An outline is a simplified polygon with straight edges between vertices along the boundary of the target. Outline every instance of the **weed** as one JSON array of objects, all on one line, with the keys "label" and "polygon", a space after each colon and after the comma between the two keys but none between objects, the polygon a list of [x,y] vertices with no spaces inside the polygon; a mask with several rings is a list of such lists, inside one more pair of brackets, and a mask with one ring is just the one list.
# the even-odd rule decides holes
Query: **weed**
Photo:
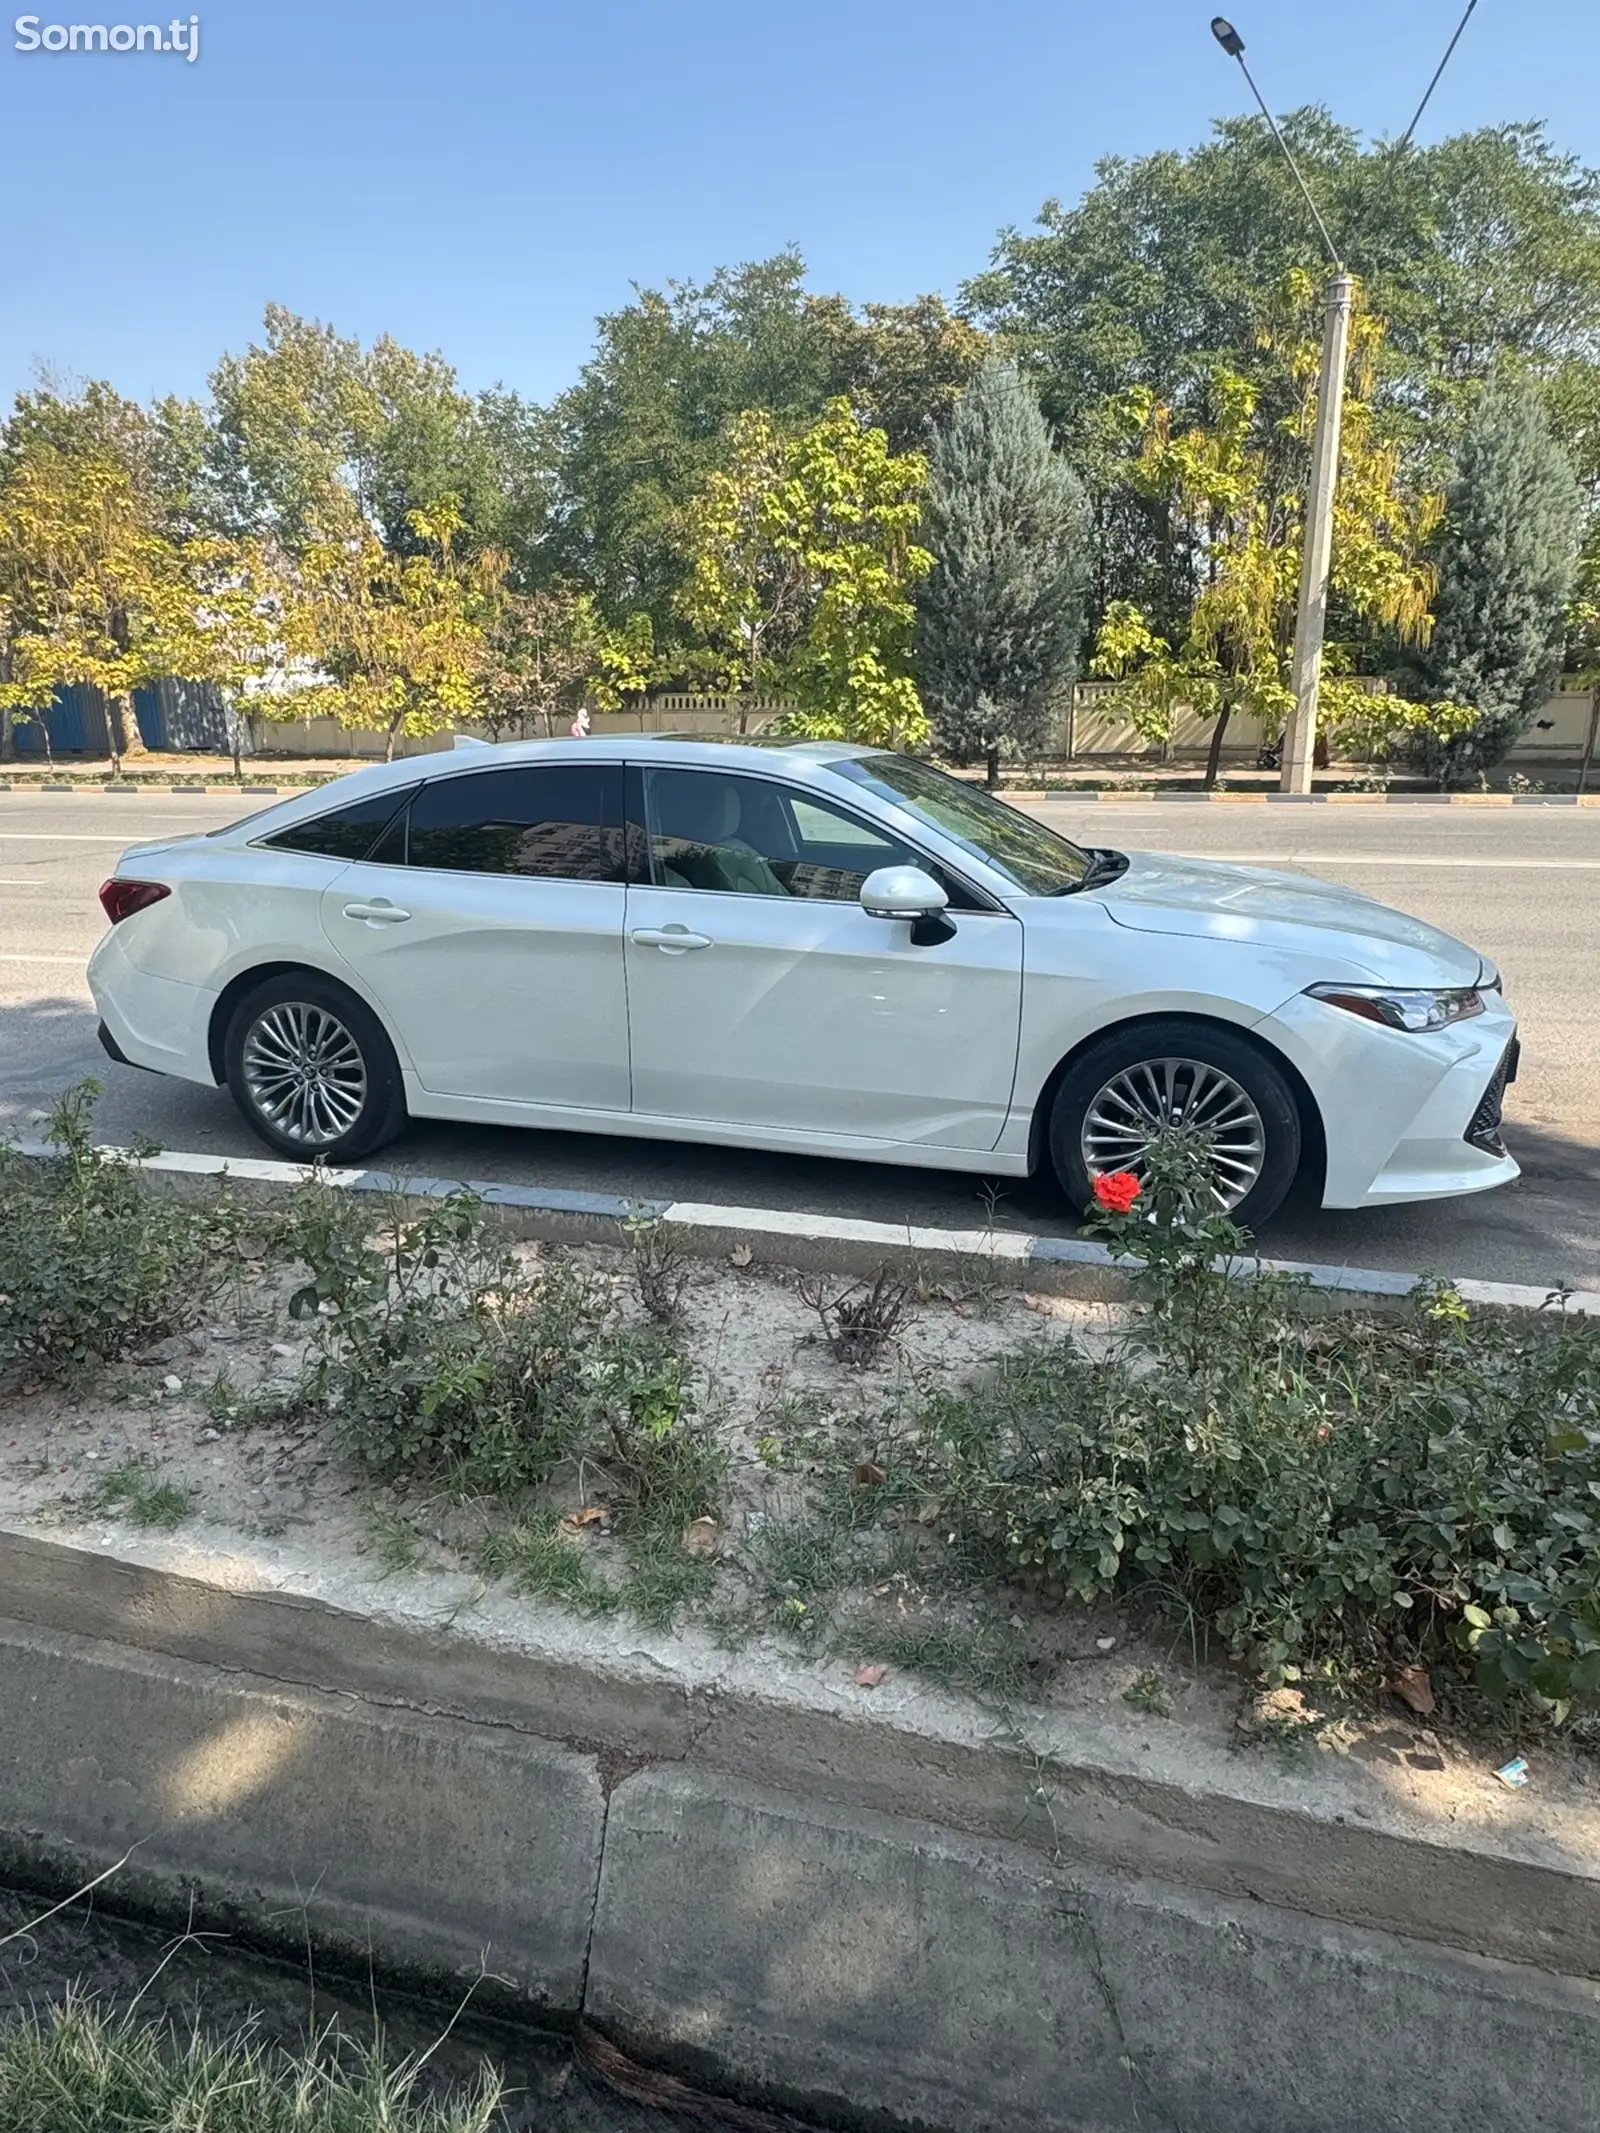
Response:
[{"label": "weed", "polygon": [[503,2124],[498,2083],[486,2072],[468,2095],[443,2103],[428,2101],[419,2077],[420,2064],[386,2061],[378,2050],[358,2051],[329,2032],[292,2054],[244,2029],[219,2035],[198,2029],[174,2036],[164,2025],[102,2010],[77,1997],[56,2008],[12,2016],[0,2026],[0,2133],[81,2133],[88,2128],[117,2128],[119,2133],[169,2133],[176,2127],[206,2128],[206,2133],[403,2133],[489,2133]]},{"label": "weed", "polygon": [[844,1659],[876,1662],[916,1674],[949,1691],[964,1693],[992,1707],[1004,1708],[1027,1700],[1034,1692],[1020,1636],[990,1620],[968,1625],[937,1619],[881,1619],[864,1613],[843,1625],[832,1647]]},{"label": "weed", "polygon": [[519,1591],[531,1597],[556,1601],[587,1617],[615,1614],[621,1603],[617,1590],[596,1573],[586,1544],[564,1530],[553,1510],[544,1510],[527,1519],[493,1529],[481,1544],[475,1566],[488,1578],[508,1577]]},{"label": "weed", "polygon": [[823,1633],[831,1617],[833,1600],[858,1566],[852,1555],[849,1528],[809,1510],[791,1516],[769,1518],[750,1538],[748,1554],[756,1592],[765,1610],[779,1625],[792,1629],[803,1624],[807,1642]]},{"label": "weed", "polygon": [[209,1421],[220,1431],[240,1432],[281,1420],[291,1400],[283,1384],[264,1384],[249,1388],[240,1385],[225,1367],[206,1390],[205,1406]]},{"label": "weed", "polygon": [[1303,1715],[1284,1712],[1267,1712],[1257,1717],[1251,1728],[1251,1737],[1283,1767],[1291,1770],[1304,1768],[1317,1752],[1321,1736],[1329,1722],[1325,1717],[1309,1712]]},{"label": "weed", "polygon": [[1160,1673],[1151,1667],[1142,1670],[1123,1693],[1123,1701],[1135,1710],[1150,1716],[1169,1717],[1172,1711],[1171,1696]]},{"label": "weed", "polygon": [[618,1531],[643,1530],[681,1535],[695,1519],[715,1515],[729,1457],[709,1423],[697,1411],[683,1363],[675,1353],[649,1342],[620,1344],[606,1362],[599,1388],[606,1397],[607,1438],[598,1455],[611,1473],[616,1490]]},{"label": "weed", "polygon": [[870,1368],[905,1327],[916,1292],[913,1285],[897,1281],[885,1266],[870,1283],[858,1283],[832,1296],[822,1281],[802,1283],[799,1293],[820,1319],[825,1341],[835,1359],[847,1368],[858,1371]]},{"label": "weed", "polygon": [[636,1537],[628,1551],[628,1569],[620,1590],[624,1604],[648,1629],[671,1630],[685,1611],[709,1602],[716,1586],[716,1564],[712,1559],[687,1552],[681,1535],[659,1532]]},{"label": "weed", "polygon": [[671,1229],[658,1219],[632,1214],[622,1225],[631,1250],[635,1282],[640,1301],[650,1318],[665,1325],[677,1322],[690,1275]]},{"label": "weed", "polygon": [[386,1574],[397,1575],[415,1570],[422,1564],[425,1554],[424,1540],[413,1521],[394,1508],[369,1503],[365,1515],[367,1546]]},{"label": "weed", "polygon": [[197,1499],[192,1491],[158,1479],[154,1462],[134,1457],[104,1475],[90,1502],[97,1512],[120,1511],[134,1526],[170,1532],[185,1522],[195,1509]]}]

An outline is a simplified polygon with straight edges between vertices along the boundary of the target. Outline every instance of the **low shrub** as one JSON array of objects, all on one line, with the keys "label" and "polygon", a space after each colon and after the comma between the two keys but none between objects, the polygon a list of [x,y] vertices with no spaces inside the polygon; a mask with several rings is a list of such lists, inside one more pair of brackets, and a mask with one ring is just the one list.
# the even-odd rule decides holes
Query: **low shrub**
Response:
[{"label": "low shrub", "polygon": [[517,1258],[470,1194],[429,1204],[414,1218],[394,1203],[374,1230],[337,1192],[313,1182],[283,1240],[308,1277],[290,1298],[291,1317],[312,1324],[312,1348],[292,1405],[329,1421],[335,1440],[382,1476],[444,1476],[462,1490],[502,1494],[537,1486],[564,1460],[587,1448],[620,1468],[627,1487],[643,1490],[656,1467],[679,1453],[685,1398],[681,1365],[660,1328],[626,1323],[610,1286],[559,1258],[531,1268]]},{"label": "low shrub", "polygon": [[1101,1223],[1117,1250],[1146,1261],[1143,1304],[1123,1352],[1099,1362],[1063,1345],[1010,1358],[977,1390],[934,1398],[921,1417],[921,1483],[958,1537],[1000,1549],[1013,1568],[1052,1574],[1085,1601],[1117,1590],[1159,1596],[1283,1682],[1319,1660],[1379,1667],[1416,1661],[1469,1675],[1486,1691],[1526,1693],[1556,1714],[1600,1699],[1600,1329],[1580,1318],[1474,1315],[1448,1287],[1431,1287],[1396,1315],[1318,1314],[1302,1282],[1223,1264],[1244,1254],[1245,1239],[1197,1197],[1170,1192],[1159,1179],[1140,1205]]},{"label": "low shrub", "polygon": [[131,1160],[94,1145],[91,1126],[100,1085],[89,1079],[59,1099],[47,1132],[58,1158],[40,1163],[0,1147],[0,1384],[81,1377],[193,1322],[222,1275],[226,1251],[237,1229],[237,1208],[226,1196],[209,1206],[171,1199],[148,1189]]}]

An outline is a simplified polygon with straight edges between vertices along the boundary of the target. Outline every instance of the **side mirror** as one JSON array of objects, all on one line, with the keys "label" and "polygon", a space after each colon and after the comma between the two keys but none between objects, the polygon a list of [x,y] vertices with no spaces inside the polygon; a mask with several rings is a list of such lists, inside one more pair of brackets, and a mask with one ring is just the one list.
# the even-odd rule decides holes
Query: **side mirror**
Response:
[{"label": "side mirror", "polygon": [[874,870],[863,882],[859,897],[863,909],[872,916],[895,920],[913,920],[942,916],[947,907],[948,897],[941,885],[922,869],[912,866],[890,866]]},{"label": "side mirror", "polygon": [[953,937],[956,930],[945,915],[948,903],[947,893],[933,877],[915,866],[890,866],[873,871],[863,883],[858,900],[869,916],[911,922],[911,942],[917,946],[935,946]]}]

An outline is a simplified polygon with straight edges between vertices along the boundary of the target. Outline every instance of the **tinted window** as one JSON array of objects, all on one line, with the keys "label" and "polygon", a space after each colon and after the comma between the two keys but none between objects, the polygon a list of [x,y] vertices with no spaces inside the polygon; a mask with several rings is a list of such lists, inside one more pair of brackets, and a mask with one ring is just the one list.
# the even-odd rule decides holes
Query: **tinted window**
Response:
[{"label": "tinted window", "polygon": [[1080,885],[1088,869],[1088,856],[1068,840],[983,791],[920,760],[892,754],[877,754],[860,758],[840,758],[829,765],[835,773],[909,812],[1000,872],[1026,895],[1049,895]]},{"label": "tinted window", "polygon": [[297,823],[261,841],[271,848],[311,853],[347,861],[365,859],[410,797],[410,789],[398,791],[391,788],[340,809]]},{"label": "tinted window", "polygon": [[[652,881],[662,886],[829,901],[855,901],[869,873],[889,865],[914,865],[936,872],[927,858],[891,834],[842,811],[821,798],[766,779],[708,771],[653,770],[647,779]],[[971,900],[945,880],[953,902],[963,905]]]},{"label": "tinted window", "polygon": [[620,883],[626,879],[623,844],[620,765],[576,764],[527,766],[441,778],[423,785],[410,811],[409,864],[414,867],[493,874]]}]

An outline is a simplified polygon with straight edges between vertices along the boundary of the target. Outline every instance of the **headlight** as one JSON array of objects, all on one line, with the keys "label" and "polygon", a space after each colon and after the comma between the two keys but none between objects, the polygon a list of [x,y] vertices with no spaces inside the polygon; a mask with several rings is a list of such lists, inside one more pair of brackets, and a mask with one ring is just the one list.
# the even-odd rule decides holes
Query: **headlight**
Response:
[{"label": "headlight", "polygon": [[1405,990],[1331,983],[1308,987],[1309,995],[1384,1026],[1415,1033],[1436,1031],[1483,1013],[1486,1004],[1478,988]]}]

